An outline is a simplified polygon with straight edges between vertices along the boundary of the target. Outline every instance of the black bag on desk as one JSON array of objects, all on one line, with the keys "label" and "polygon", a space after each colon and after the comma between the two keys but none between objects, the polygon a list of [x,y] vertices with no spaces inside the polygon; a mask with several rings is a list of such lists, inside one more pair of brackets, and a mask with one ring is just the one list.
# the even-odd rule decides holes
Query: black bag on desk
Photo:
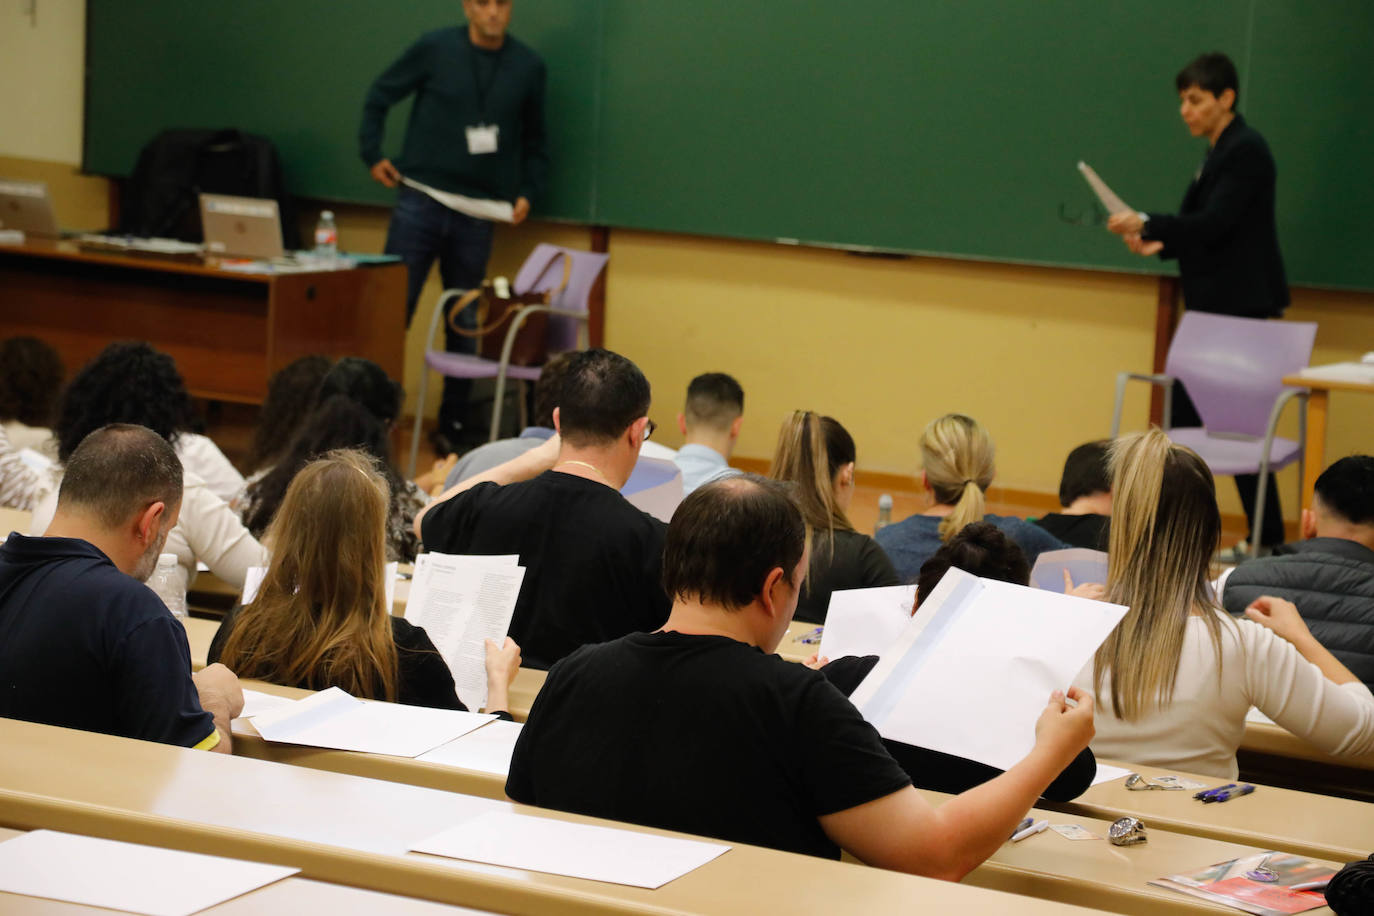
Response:
[{"label": "black bag on desk", "polygon": [[135,236],[173,238],[191,242],[203,242],[198,194],[207,193],[274,199],[278,202],[284,245],[288,250],[300,249],[299,230],[291,201],[287,194],[278,157],[270,139],[233,130],[178,129],[163,131],[144,147],[132,174],[123,187],[118,232]]}]

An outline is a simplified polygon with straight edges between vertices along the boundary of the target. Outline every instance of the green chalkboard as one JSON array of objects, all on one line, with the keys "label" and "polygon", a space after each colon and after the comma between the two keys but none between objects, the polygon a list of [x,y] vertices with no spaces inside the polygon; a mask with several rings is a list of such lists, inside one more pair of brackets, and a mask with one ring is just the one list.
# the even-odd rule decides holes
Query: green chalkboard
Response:
[{"label": "green chalkboard", "polygon": [[[1160,0],[1144,5],[1081,0],[752,0],[515,0],[513,32],[543,55],[548,65],[552,194],[538,209],[543,216],[612,226],[1126,271],[1166,272],[1171,266],[1132,256],[1107,232],[1074,164],[1085,158],[1128,202],[1142,209],[1173,210],[1205,150],[1179,123],[1172,73],[1200,50],[1226,49],[1242,71],[1242,110],[1270,141],[1280,168],[1280,231],[1292,283],[1374,289],[1374,236],[1362,215],[1374,210],[1374,184],[1364,180],[1374,141],[1363,107],[1374,94],[1374,69],[1367,61],[1374,6],[1364,0]],[[307,197],[383,203],[391,194],[369,181],[355,150],[361,99],[370,80],[423,30],[453,23],[461,10],[456,0],[418,0],[382,5],[355,0],[240,0],[233,4],[188,4],[183,0],[88,0],[87,171],[127,175],[143,142],[165,127],[238,127],[269,135],[279,146],[292,190]],[[397,149],[406,111],[402,105],[388,122],[388,149]]]}]

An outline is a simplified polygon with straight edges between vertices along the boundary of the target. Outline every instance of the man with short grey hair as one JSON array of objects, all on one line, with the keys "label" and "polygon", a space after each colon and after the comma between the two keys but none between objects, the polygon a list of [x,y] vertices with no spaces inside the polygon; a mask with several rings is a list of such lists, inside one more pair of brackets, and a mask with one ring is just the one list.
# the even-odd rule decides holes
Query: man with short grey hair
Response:
[{"label": "man with short grey hair", "polygon": [[182,494],[182,466],[172,447],[159,435],[141,426],[112,423],[89,434],[67,460],[55,515],[43,538],[12,534],[0,548],[0,716],[228,753],[230,749],[230,720],[242,710],[243,697],[236,677],[223,665],[212,665],[193,675],[185,628],[144,584],[179,513]]}]

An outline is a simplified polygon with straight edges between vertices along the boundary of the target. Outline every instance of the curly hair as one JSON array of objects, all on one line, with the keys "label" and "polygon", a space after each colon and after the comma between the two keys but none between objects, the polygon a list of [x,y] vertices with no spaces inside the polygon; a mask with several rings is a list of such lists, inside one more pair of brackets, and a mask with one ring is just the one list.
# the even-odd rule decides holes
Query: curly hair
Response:
[{"label": "curly hair", "polygon": [[135,424],[149,428],[174,445],[180,433],[199,431],[199,422],[189,394],[172,358],[141,341],[121,341],[109,345],[74,377],[63,394],[54,429],[60,462],[65,463],[86,435],[110,423]]},{"label": "curly hair", "polygon": [[307,355],[296,360],[274,373],[269,381],[267,396],[262,406],[254,436],[248,468],[254,471],[273,465],[282,457],[290,443],[292,437],[315,406],[322,380],[330,370],[333,361],[324,355]]},{"label": "curly hair", "polygon": [[347,396],[364,407],[383,424],[388,426],[396,421],[400,413],[404,394],[401,385],[390,378],[380,366],[369,360],[358,357],[343,357],[324,375],[317,392],[317,403],[321,405],[332,396],[339,395]]},{"label": "curly hair", "polygon": [[65,374],[65,368],[59,355],[49,344],[37,338],[20,336],[0,341],[0,420],[7,421],[16,420],[30,427],[45,427],[51,425],[55,406]]}]

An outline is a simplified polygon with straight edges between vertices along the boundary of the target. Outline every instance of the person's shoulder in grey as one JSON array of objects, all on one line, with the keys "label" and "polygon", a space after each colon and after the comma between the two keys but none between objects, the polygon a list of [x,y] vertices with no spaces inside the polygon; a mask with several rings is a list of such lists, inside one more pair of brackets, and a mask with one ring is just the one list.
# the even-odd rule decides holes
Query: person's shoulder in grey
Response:
[{"label": "person's shoulder in grey", "polygon": [[555,432],[551,427],[533,426],[524,429],[518,437],[499,440],[481,445],[463,455],[450,471],[444,482],[445,490],[464,480],[492,469],[536,447],[553,436]]},{"label": "person's shoulder in grey", "polygon": [[741,473],[727,463],[739,436],[744,407],[744,392],[738,381],[726,373],[711,372],[696,376],[689,385],[683,410],[678,416],[679,431],[684,435],[684,443],[673,460],[682,471],[684,496],[708,482]]},{"label": "person's shoulder in grey", "polygon": [[1311,508],[1302,511],[1301,530],[1304,540],[1276,548],[1274,555],[1239,564],[1225,580],[1221,598],[1226,611],[1239,615],[1261,595],[1273,595],[1294,602],[1315,637],[1365,683],[1374,685],[1374,457],[1351,456],[1336,462],[1317,479]]}]

